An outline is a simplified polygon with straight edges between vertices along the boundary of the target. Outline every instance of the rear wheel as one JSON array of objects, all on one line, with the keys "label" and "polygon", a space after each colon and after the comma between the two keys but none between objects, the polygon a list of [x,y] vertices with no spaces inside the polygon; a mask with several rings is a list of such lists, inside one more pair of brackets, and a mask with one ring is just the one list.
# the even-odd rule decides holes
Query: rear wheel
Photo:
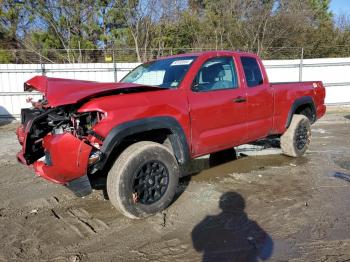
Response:
[{"label": "rear wheel", "polygon": [[302,115],[293,115],[293,117],[290,125],[286,131],[281,137],[281,147],[284,154],[289,156],[296,157],[302,156],[308,148],[311,140],[311,132],[310,121],[306,116]]},{"label": "rear wheel", "polygon": [[179,168],[175,157],[169,149],[160,144],[152,142],[138,142],[128,147],[117,159],[109,173],[107,179],[107,189],[108,195],[112,204],[125,215],[131,218],[142,218],[156,213],[166,208],[171,202],[174,196],[178,184],[179,174]]}]

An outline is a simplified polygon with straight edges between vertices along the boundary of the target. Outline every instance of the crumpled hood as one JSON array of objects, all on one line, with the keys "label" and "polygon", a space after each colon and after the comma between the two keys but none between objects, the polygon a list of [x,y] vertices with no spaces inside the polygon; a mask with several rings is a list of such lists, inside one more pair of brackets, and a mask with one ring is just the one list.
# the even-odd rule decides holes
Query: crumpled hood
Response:
[{"label": "crumpled hood", "polygon": [[140,92],[148,90],[160,90],[161,88],[154,86],[148,86],[130,83],[104,83],[98,82],[77,80],[56,78],[52,78],[44,76],[36,76],[24,83],[24,91],[29,91],[34,90],[38,91],[44,95],[48,103],[48,106],[53,107],[70,104],[73,104],[85,99],[101,95],[106,95],[120,92],[126,89],[140,89]]}]

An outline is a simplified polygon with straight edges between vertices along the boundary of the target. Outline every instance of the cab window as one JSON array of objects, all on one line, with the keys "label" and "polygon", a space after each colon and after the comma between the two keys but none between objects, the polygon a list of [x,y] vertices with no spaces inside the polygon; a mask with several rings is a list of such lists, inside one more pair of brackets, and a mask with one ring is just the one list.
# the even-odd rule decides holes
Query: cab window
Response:
[{"label": "cab window", "polygon": [[263,84],[263,79],[260,68],[256,59],[252,57],[241,57],[241,61],[244,71],[245,77],[248,87],[254,87]]},{"label": "cab window", "polygon": [[193,88],[192,86],[193,91],[199,92],[203,92],[207,91],[227,89],[233,89],[238,87],[236,70],[233,61],[232,57],[217,57],[219,58],[214,58],[207,61],[203,64],[196,77],[193,83]]}]

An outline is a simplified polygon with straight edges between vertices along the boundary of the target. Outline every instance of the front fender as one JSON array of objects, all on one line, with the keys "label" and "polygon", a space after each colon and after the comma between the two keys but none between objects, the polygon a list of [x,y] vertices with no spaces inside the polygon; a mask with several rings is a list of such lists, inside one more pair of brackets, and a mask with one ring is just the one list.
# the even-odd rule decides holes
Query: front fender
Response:
[{"label": "front fender", "polygon": [[147,131],[157,130],[164,129],[169,130],[171,134],[170,139],[175,155],[179,163],[182,164],[186,163],[190,157],[190,153],[188,144],[185,133],[183,129],[176,119],[166,116],[162,116],[160,117],[155,117],[136,120],[131,121],[117,126],[112,129],[104,141],[103,145],[101,149],[103,156],[102,160],[97,164],[96,168],[101,170],[104,166],[109,158],[113,150],[119,146],[123,141],[126,137]]}]

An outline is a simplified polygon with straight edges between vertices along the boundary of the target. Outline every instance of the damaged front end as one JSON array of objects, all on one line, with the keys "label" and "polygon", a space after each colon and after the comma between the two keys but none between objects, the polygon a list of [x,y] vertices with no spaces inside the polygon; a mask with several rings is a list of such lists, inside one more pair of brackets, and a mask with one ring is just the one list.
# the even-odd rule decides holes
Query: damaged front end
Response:
[{"label": "damaged front end", "polygon": [[17,130],[18,139],[23,148],[17,155],[18,160],[23,164],[33,166],[35,173],[53,182],[65,185],[78,195],[83,196],[91,192],[91,186],[87,174],[94,172],[93,165],[100,160],[100,148],[104,139],[93,130],[94,126],[105,118],[104,112],[89,112],[79,113],[77,109],[77,105],[65,105],[52,108],[46,106],[46,102],[44,98],[43,100],[33,103],[33,108],[27,109],[22,109],[21,116],[21,125]]}]

